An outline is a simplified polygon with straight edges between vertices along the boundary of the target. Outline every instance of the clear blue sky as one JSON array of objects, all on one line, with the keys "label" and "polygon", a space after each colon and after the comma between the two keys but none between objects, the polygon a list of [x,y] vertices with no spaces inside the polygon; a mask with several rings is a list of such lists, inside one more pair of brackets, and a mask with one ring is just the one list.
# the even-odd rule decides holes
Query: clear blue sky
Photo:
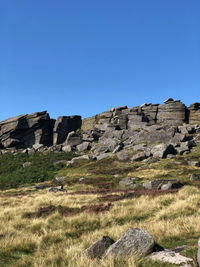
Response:
[{"label": "clear blue sky", "polygon": [[200,0],[194,0],[55,0],[0,0],[0,121],[11,116],[43,110],[47,110],[53,118],[62,115],[70,115],[79,114],[85,117],[91,116],[106,110],[113,106],[128,105],[129,107],[139,105],[145,102],[162,103],[166,98],[171,97],[182,100],[187,106],[193,102],[200,102]]}]

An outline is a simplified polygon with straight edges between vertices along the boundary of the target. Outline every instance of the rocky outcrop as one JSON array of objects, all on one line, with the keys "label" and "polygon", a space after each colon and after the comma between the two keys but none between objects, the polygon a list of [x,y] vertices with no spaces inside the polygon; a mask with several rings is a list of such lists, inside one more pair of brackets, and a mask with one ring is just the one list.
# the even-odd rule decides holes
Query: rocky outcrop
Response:
[{"label": "rocky outcrop", "polygon": [[[180,154],[189,153],[199,140],[196,135],[195,143],[191,134],[196,133],[200,122],[200,103],[194,103],[188,108],[178,100],[174,101],[171,97],[165,101],[163,105],[145,103],[140,106],[130,108],[123,106],[116,108],[112,108],[108,111],[103,112],[87,119],[81,120],[81,116],[60,116],[57,120],[51,119],[46,111],[38,112],[28,115],[22,115],[0,122],[0,149],[12,148],[16,149],[23,148],[31,148],[27,153],[34,153],[36,150],[42,152],[46,150],[53,151],[68,151],[77,150],[81,153],[92,148],[94,158],[101,158],[101,153],[116,153],[120,161],[133,156],[128,150],[131,149],[139,152],[133,154],[139,158],[134,160],[140,160],[148,158],[153,155],[156,157],[166,157],[166,154]],[[157,147],[151,147],[159,144],[162,143],[166,146],[172,145],[174,149],[165,153],[164,149]],[[104,147],[103,151],[96,152],[98,147]],[[39,148],[33,146],[39,144],[44,146]],[[137,148],[137,144],[143,144],[143,147]],[[122,150],[126,153],[117,153]],[[104,155],[104,158],[108,155]]]},{"label": "rocky outcrop", "polygon": [[186,106],[182,103],[179,101],[168,101],[170,102],[166,102],[166,104],[158,106],[157,123],[161,124],[162,123],[169,125],[174,125],[172,126],[178,125],[176,126],[181,125],[185,122],[187,122],[186,111]]},{"label": "rocky outcrop", "polygon": [[194,103],[190,105],[189,110],[189,123],[192,124],[200,124],[200,103]]},{"label": "rocky outcrop", "polygon": [[16,147],[17,149],[31,147],[35,144],[43,144],[47,146],[52,145],[52,134],[53,122],[50,118],[48,113],[45,111],[41,112],[37,112],[29,115],[23,115],[15,117],[10,118],[1,122],[0,123],[0,143],[3,148]]},{"label": "rocky outcrop", "polygon": [[53,133],[53,144],[55,145],[64,143],[65,139],[66,141],[67,136],[70,132],[75,131],[81,127],[82,119],[81,121],[81,116],[60,116],[56,121],[54,126]]}]

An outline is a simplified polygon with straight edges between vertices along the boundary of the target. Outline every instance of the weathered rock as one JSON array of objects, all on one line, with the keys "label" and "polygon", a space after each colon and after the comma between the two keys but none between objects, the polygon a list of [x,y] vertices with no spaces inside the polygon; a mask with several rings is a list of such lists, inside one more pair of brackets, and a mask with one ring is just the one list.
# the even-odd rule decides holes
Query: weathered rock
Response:
[{"label": "weathered rock", "polygon": [[100,154],[100,155],[96,157],[97,161],[110,157],[112,154],[113,153],[102,153],[104,154]]},{"label": "weathered rock", "polygon": [[72,150],[72,146],[68,145],[64,145],[63,147],[62,145],[62,151],[67,152],[71,152]]},{"label": "weathered rock", "polygon": [[109,255],[113,255],[117,257],[123,257],[131,253],[139,254],[140,255],[146,255],[150,254],[153,250],[155,243],[153,238],[149,233],[142,229],[136,228],[131,228],[117,241],[112,245],[109,247],[104,256],[104,258],[108,257]]},{"label": "weathered rock", "polygon": [[38,112],[31,114],[22,115],[15,117],[10,118],[1,122],[0,123],[0,144],[5,148],[12,147],[16,147],[17,149],[22,148],[26,148],[31,147],[35,144],[43,144],[47,146],[51,145],[52,141],[52,121],[49,116],[49,114],[45,111],[41,112]]},{"label": "weathered rock", "polygon": [[152,157],[149,158],[145,161],[150,164],[155,163],[159,161],[159,159]]},{"label": "weathered rock", "polygon": [[66,139],[68,134],[73,131],[75,131],[80,128],[81,128],[81,122],[82,124],[81,117],[82,116],[60,116],[56,121],[54,126],[53,133],[53,143],[54,145],[63,143]]},{"label": "weathered rock", "polygon": [[52,192],[55,193],[61,191],[63,191],[63,186],[59,186],[57,187],[52,187],[48,188],[48,192]]},{"label": "weathered rock", "polygon": [[145,159],[146,159],[146,153],[144,152],[140,152],[132,156],[131,161],[141,161]]},{"label": "weathered rock", "polygon": [[67,145],[71,145],[69,146],[74,147],[80,144],[81,144],[82,140],[82,138],[80,134],[76,133],[73,131],[69,133],[66,140],[64,144],[64,146]]},{"label": "weathered rock", "polygon": [[130,178],[132,177],[125,177],[127,178],[123,178],[119,183],[120,186],[127,187],[133,187],[135,182],[140,180],[140,178],[136,177]]},{"label": "weathered rock", "polygon": [[191,124],[195,124],[200,125],[200,103],[194,103],[190,105],[189,110],[189,123]]},{"label": "weathered rock", "polygon": [[77,149],[80,153],[81,152],[91,149],[89,148],[91,147],[89,142],[83,142],[82,144],[78,145],[77,144]]},{"label": "weathered rock", "polygon": [[173,145],[169,144],[169,145],[162,143],[164,144],[160,144],[155,146],[151,149],[151,152],[154,157],[165,158],[166,158],[168,154],[176,154],[176,151]]},{"label": "weathered rock", "polygon": [[160,189],[165,190],[174,188],[178,188],[182,186],[182,185],[179,180],[175,179],[157,179],[159,180],[154,180],[143,183],[143,187],[146,189],[151,190],[151,189],[155,189],[159,190]]},{"label": "weathered rock", "polygon": [[122,151],[116,154],[119,161],[125,161],[129,160],[129,153],[126,151]]},{"label": "weathered rock", "polygon": [[193,259],[183,256],[179,253],[172,250],[162,250],[164,251],[155,252],[149,257],[153,260],[169,263],[174,264],[175,264],[179,266],[184,266],[182,265],[185,264],[189,264],[191,263],[193,265],[184,265],[185,266],[194,266],[194,262]]},{"label": "weathered rock", "polygon": [[186,123],[186,106],[182,103],[179,101],[168,101],[163,105],[159,105],[158,107],[157,122],[159,123],[163,123],[169,125],[182,125],[185,121]]},{"label": "weathered rock", "polygon": [[105,252],[115,241],[110,238],[111,237],[105,236],[103,236],[91,246],[87,249],[85,250],[84,254],[86,254],[89,258],[93,259],[96,258],[100,258]]},{"label": "weathered rock", "polygon": [[23,168],[24,168],[28,167],[32,165],[32,162],[26,162],[24,163],[23,164]]}]

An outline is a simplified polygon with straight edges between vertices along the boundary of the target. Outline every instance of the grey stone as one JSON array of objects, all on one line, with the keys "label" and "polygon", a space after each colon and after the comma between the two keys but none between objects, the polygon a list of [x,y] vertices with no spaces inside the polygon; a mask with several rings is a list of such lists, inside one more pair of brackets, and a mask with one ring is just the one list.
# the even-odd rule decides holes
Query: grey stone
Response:
[{"label": "grey stone", "polygon": [[63,186],[59,186],[57,187],[52,187],[48,188],[48,192],[52,192],[55,193],[61,191],[63,191]]},{"label": "grey stone", "polygon": [[129,153],[126,151],[123,151],[119,152],[116,154],[119,161],[125,161],[129,160]]},{"label": "grey stone", "polygon": [[71,152],[72,151],[72,147],[70,145],[66,145],[62,147],[62,151],[67,152]]},{"label": "grey stone", "polygon": [[157,145],[152,148],[151,151],[151,152],[154,157],[165,158],[166,158],[168,154],[176,154],[176,151],[173,145],[169,144],[169,145],[163,143],[158,145]]},{"label": "grey stone", "polygon": [[[143,186],[144,188],[149,190],[154,189],[158,189],[167,190],[166,188],[170,187],[171,190],[172,187],[175,188],[181,187],[180,181],[176,179],[157,179],[159,180],[154,180],[143,183]],[[167,186],[164,186],[165,185]]]},{"label": "grey stone", "polygon": [[74,157],[71,161],[67,161],[67,164],[65,165],[69,166],[73,164],[77,161],[82,160],[89,160],[90,159],[88,155],[81,155],[83,156]]},{"label": "grey stone", "polygon": [[140,152],[132,156],[131,161],[141,161],[145,159],[146,159],[146,153],[142,152]]},{"label": "grey stone", "polygon": [[89,258],[93,259],[96,258],[100,258],[105,252],[115,241],[110,238],[111,237],[105,236],[103,236],[91,246],[87,249],[86,248],[85,253]]},{"label": "grey stone", "polygon": [[80,144],[81,144],[82,140],[82,138],[80,134],[76,133],[73,131],[69,133],[66,140],[64,144],[64,146],[66,145],[70,145],[72,147],[76,146]]},{"label": "grey stone", "polygon": [[113,153],[102,153],[104,154],[100,154],[100,155],[96,157],[97,161],[110,157],[112,154]]},{"label": "grey stone", "polygon": [[149,233],[142,229],[136,228],[131,228],[117,241],[112,245],[109,247],[104,256],[104,258],[108,257],[109,255],[113,255],[116,257],[123,257],[131,253],[133,253],[141,255],[146,255],[150,254],[153,250],[155,243],[153,238]]},{"label": "grey stone", "polygon": [[41,112],[36,112],[32,114],[27,114],[14,117],[8,119],[0,122],[0,145],[4,148],[15,147],[18,149],[22,148],[22,149],[31,147],[35,144],[43,144],[47,146],[52,145],[52,121],[49,116],[49,114],[45,111]]},{"label": "grey stone", "polygon": [[[169,263],[178,265],[179,266],[186,266],[184,267],[194,266],[194,262],[193,259],[183,256],[179,253],[172,250],[164,250],[162,251],[155,252],[149,257],[153,260]],[[191,263],[192,265],[189,264]]]},{"label": "grey stone", "polygon": [[77,116],[77,115],[75,116],[61,116],[56,120],[53,131],[53,144],[55,145],[63,143],[66,139],[68,134],[73,131],[75,131],[80,128],[81,128],[82,121],[81,120],[81,116]]},{"label": "grey stone", "polygon": [[133,187],[135,182],[140,180],[140,178],[136,177],[130,178],[132,177],[125,177],[127,178],[123,178],[119,183],[120,186],[129,187]]},{"label": "grey stone", "polygon": [[78,145],[77,144],[77,149],[80,153],[81,152],[91,149],[89,148],[91,147],[89,142],[83,142],[82,144]]},{"label": "grey stone", "polygon": [[24,163],[23,164],[23,168],[24,168],[28,167],[32,165],[32,162],[26,162]]}]

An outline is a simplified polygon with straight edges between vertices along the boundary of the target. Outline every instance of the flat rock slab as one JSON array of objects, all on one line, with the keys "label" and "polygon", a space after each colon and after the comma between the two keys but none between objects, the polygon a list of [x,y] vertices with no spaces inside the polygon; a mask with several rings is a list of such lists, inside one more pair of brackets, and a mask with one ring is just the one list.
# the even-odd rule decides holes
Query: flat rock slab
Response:
[{"label": "flat rock slab", "polygon": [[163,250],[165,251],[161,251],[153,253],[150,257],[153,260],[165,262],[173,264],[181,265],[190,263],[193,264],[193,259],[183,256],[178,253],[175,252],[171,250]]},{"label": "flat rock slab", "polygon": [[149,233],[142,229],[136,228],[130,228],[119,240],[109,247],[104,256],[104,258],[106,258],[110,255],[114,255],[117,257],[123,257],[131,253],[142,255],[147,255],[151,253],[155,245],[154,239],[153,238]]}]

